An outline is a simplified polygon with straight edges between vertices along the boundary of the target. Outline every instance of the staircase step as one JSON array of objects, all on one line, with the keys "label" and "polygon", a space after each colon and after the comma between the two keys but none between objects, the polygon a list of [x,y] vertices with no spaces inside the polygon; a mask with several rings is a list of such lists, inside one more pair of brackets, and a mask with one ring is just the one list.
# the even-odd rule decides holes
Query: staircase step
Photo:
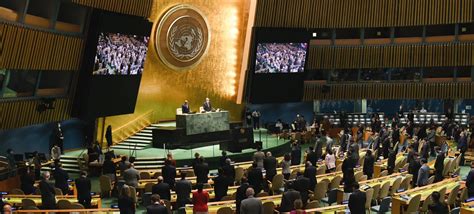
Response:
[{"label": "staircase step", "polygon": [[121,142],[123,143],[120,143],[116,145],[113,146],[124,146],[131,149],[134,148],[145,148],[149,146],[149,144],[147,145],[135,143]]},{"label": "staircase step", "polygon": [[120,145],[130,145],[134,146],[136,144],[138,146],[148,146],[152,144],[150,143],[141,142],[137,142],[126,140],[120,143],[117,144]]},{"label": "staircase step", "polygon": [[143,136],[152,137],[152,133],[139,132],[134,135],[136,136]]},{"label": "staircase step", "polygon": [[152,134],[152,130],[144,129],[140,132]]},{"label": "staircase step", "polygon": [[153,138],[151,137],[145,136],[141,136],[133,135],[135,136],[131,136],[131,137],[127,139],[132,139],[143,140],[147,140],[152,141]]},{"label": "staircase step", "polygon": [[124,141],[130,142],[145,143],[152,143],[152,141],[150,140],[134,139],[131,139],[129,138]]},{"label": "staircase step", "polygon": [[147,147],[139,147],[137,146],[136,148],[127,146],[116,145],[111,147],[111,148],[115,149],[130,150],[142,150]]},{"label": "staircase step", "polygon": [[147,165],[143,166],[139,165],[134,167],[138,170],[141,169],[159,169],[163,167],[162,165],[152,166]]},{"label": "staircase step", "polygon": [[135,161],[134,164],[137,165],[153,165],[157,164],[164,165],[164,161]]},{"label": "staircase step", "polygon": [[136,161],[161,161],[163,162],[167,159],[163,158],[152,158],[154,157],[147,158],[139,157],[141,158],[137,158]]},{"label": "staircase step", "polygon": [[[60,162],[64,164],[64,163],[77,164],[78,160],[76,159],[62,159],[61,157]],[[83,160],[82,158],[81,160]]]}]

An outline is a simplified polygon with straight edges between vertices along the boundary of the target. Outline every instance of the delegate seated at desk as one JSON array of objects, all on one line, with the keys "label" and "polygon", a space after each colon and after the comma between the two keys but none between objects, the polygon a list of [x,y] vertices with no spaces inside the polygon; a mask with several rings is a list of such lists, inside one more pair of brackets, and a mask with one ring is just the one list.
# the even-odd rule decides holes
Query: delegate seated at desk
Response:
[{"label": "delegate seated at desk", "polygon": [[182,109],[182,113],[184,114],[186,114],[190,113],[190,107],[188,101],[189,100],[185,100],[183,105],[181,107]]},{"label": "delegate seated at desk", "polygon": [[208,98],[206,98],[204,104],[203,102],[203,106],[202,106],[204,111],[207,112],[213,111],[212,110],[212,106],[210,102],[210,99]]}]

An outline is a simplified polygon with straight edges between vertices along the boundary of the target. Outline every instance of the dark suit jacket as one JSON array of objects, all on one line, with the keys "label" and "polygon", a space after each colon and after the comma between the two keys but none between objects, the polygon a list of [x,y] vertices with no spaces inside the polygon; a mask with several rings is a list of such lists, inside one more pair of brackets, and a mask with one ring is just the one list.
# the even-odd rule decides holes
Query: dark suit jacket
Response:
[{"label": "dark suit jacket", "polygon": [[46,181],[45,180],[41,180],[39,184],[39,188],[41,192],[42,206],[46,209],[54,209],[56,208],[56,204],[54,187]]},{"label": "dark suit jacket", "polygon": [[221,198],[227,195],[228,188],[233,182],[233,180],[230,180],[230,178],[223,175],[219,175],[213,179],[214,181],[214,185],[215,199],[216,201],[220,201]]},{"label": "dark suit jacket", "polygon": [[35,181],[33,177],[31,175],[27,174],[20,176],[21,185],[21,189],[26,195],[33,194],[35,192],[35,188],[34,185]]},{"label": "dark suit jacket", "polygon": [[190,111],[189,105],[187,105],[187,106],[183,104],[181,107],[182,109],[182,113],[189,113]]},{"label": "dark suit jacket", "polygon": [[317,169],[316,167],[312,165],[313,166],[306,167],[304,172],[304,176],[308,178],[310,182],[309,186],[309,190],[314,191],[317,183],[316,175],[317,173]]},{"label": "dark suit jacket", "polygon": [[467,176],[466,181],[466,186],[468,190],[468,196],[470,197],[474,197],[474,168],[472,171],[471,169]]},{"label": "dark suit jacket", "polygon": [[103,174],[114,174],[115,176],[116,169],[116,165],[112,162],[114,161],[109,160],[105,160],[103,164],[102,169]]},{"label": "dark suit jacket", "polygon": [[62,190],[63,194],[67,194],[69,192],[69,188],[68,181],[69,177],[67,172],[61,168],[56,168],[53,172],[53,176],[55,180],[55,187],[56,187]]},{"label": "dark suit jacket", "polygon": [[443,180],[443,175],[442,175],[444,167],[444,161],[445,157],[444,153],[439,153],[441,154],[438,154],[436,159],[434,167],[435,169],[435,182]]},{"label": "dark suit jacket", "polygon": [[420,162],[416,159],[413,159],[409,164],[409,169],[408,167],[409,173],[413,175],[413,182],[415,185],[418,177],[418,172],[421,167],[421,166]]},{"label": "dark suit jacket", "polygon": [[194,171],[197,178],[197,183],[208,183],[208,181],[209,167],[207,163],[199,163],[195,166]]},{"label": "dark suit jacket", "polygon": [[270,181],[272,181],[273,177],[276,175],[277,171],[276,172],[277,165],[277,161],[275,157],[271,156],[270,157],[266,157],[264,160],[264,168],[266,171],[266,178]]},{"label": "dark suit jacket", "polygon": [[298,199],[301,199],[301,196],[299,192],[295,190],[291,189],[283,193],[281,201],[280,212],[289,212],[292,210],[293,210],[294,205],[294,201]]},{"label": "dark suit jacket", "polygon": [[175,183],[176,173],[176,168],[174,166],[170,165],[165,165],[162,169],[162,174],[164,182],[168,184],[172,187],[174,187]]},{"label": "dark suit jacket", "polygon": [[160,204],[152,204],[146,207],[147,213],[148,214],[168,214],[168,211],[166,207]]},{"label": "dark suit jacket", "polygon": [[291,151],[291,165],[299,165],[301,162],[301,150],[300,148],[296,148]]},{"label": "dark suit jacket", "polygon": [[262,190],[262,186],[264,181],[263,178],[263,174],[261,170],[257,168],[255,168],[248,172],[248,180],[249,184],[253,186],[255,191],[255,194],[257,194]]},{"label": "dark suit jacket", "polygon": [[373,173],[375,159],[373,155],[369,156],[366,156],[364,160],[364,164],[363,169],[364,174],[368,175],[368,176],[372,177]]},{"label": "dark suit jacket", "polygon": [[438,202],[428,205],[428,210],[431,211],[432,214],[444,214],[449,213],[449,211],[446,205]]},{"label": "dark suit jacket", "polygon": [[365,206],[366,198],[366,194],[360,191],[361,190],[356,190],[350,195],[348,205],[351,213],[361,213],[361,214],[365,213]]},{"label": "dark suit jacket", "polygon": [[90,191],[91,193],[91,182],[89,178],[85,177],[80,177],[75,180],[76,190],[77,188],[77,195],[78,199],[82,199],[86,200],[91,198]]},{"label": "dark suit jacket", "polygon": [[429,157],[430,147],[429,142],[425,142],[423,146],[422,147],[420,155],[423,158],[428,159]]},{"label": "dark suit jacket", "polygon": [[310,163],[314,166],[316,166],[318,159],[317,154],[313,151],[312,151],[308,153],[306,159],[306,161],[312,162]]},{"label": "dark suit jacket", "polygon": [[306,203],[308,199],[309,189],[308,187],[310,186],[310,180],[307,178],[303,176],[298,176],[294,183],[294,189],[300,193],[303,203],[307,204]]},{"label": "dark suit jacket", "polygon": [[176,185],[175,190],[176,190],[177,200],[178,203],[186,203],[190,202],[190,194],[192,189],[192,185],[190,181],[181,179],[182,180],[177,181],[175,185]]},{"label": "dark suit jacket", "polygon": [[159,195],[161,199],[165,199],[170,201],[171,197],[171,189],[169,184],[162,182],[163,183],[159,183],[152,186],[152,194],[157,194]]},{"label": "dark suit jacket", "polygon": [[211,111],[212,110],[212,106],[210,102],[209,103],[205,102],[203,104],[203,109],[206,111]]},{"label": "dark suit jacket", "polygon": [[387,169],[389,174],[392,174],[394,172],[396,157],[396,152],[394,152],[392,151],[389,155],[387,163]]},{"label": "dark suit jacket", "polygon": [[230,164],[227,164],[223,166],[224,173],[230,178],[233,180],[235,179],[235,168],[234,166]]}]

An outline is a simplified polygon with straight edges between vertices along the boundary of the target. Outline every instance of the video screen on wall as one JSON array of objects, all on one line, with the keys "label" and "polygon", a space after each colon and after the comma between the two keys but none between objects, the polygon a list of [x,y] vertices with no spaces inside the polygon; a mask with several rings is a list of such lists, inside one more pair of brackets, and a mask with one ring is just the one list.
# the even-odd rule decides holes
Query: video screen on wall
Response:
[{"label": "video screen on wall", "polygon": [[149,36],[141,36],[129,34],[113,33],[105,33],[103,32],[98,35],[97,49],[94,64],[93,75],[141,75],[143,71],[148,48]]},{"label": "video screen on wall", "polygon": [[299,73],[304,72],[305,68],[305,63],[308,45],[308,43],[258,43],[256,53],[255,72],[256,74],[263,73]]}]

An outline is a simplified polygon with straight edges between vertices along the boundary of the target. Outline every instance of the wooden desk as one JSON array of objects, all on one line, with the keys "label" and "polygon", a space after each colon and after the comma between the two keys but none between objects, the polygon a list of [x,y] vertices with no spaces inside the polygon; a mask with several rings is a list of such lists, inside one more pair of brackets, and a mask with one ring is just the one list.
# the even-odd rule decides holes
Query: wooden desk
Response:
[{"label": "wooden desk", "polygon": [[[382,187],[382,184],[387,181],[390,181],[390,186],[392,186],[395,180],[400,177],[404,178],[407,173],[408,172],[405,172],[401,173],[395,173],[391,175],[386,176],[372,179],[370,180],[362,181],[358,182],[360,186],[360,190],[364,192],[366,192],[363,190],[365,185],[372,187],[378,184],[380,184],[380,187]],[[342,186],[338,188],[337,195],[337,202],[338,204],[342,204],[343,201],[344,191]]]},{"label": "wooden desk", "polygon": [[[42,204],[41,196],[39,195],[4,195],[3,197],[4,201],[13,205],[14,206],[22,206],[22,199],[28,198],[29,199],[33,200],[36,204],[37,206],[41,206]],[[94,207],[100,208],[102,207],[101,202],[101,198],[98,196],[93,196],[91,201],[91,205]],[[78,202],[76,197],[72,196],[56,196],[56,201],[63,199],[69,200],[72,203]]]},{"label": "wooden desk", "polygon": [[[383,170],[387,169],[388,165],[388,158],[377,162],[375,162],[374,167],[374,172],[373,176],[374,178],[378,178]],[[405,156],[404,157],[404,153],[400,153],[396,155],[398,156],[397,157],[395,163],[397,163],[397,161],[401,161]]]},{"label": "wooden desk", "polygon": [[344,214],[348,208],[348,205],[335,205],[331,206],[323,207],[318,208],[308,209],[305,210],[307,214],[314,214],[312,213],[319,214]]},{"label": "wooden desk", "polygon": [[472,202],[463,203],[462,202],[461,207],[460,213],[463,214],[474,214],[474,208],[470,208],[473,206],[474,206],[474,201]]},{"label": "wooden desk", "polygon": [[441,190],[444,187],[446,187],[446,194],[449,194],[455,186],[460,184],[460,190],[465,188],[465,181],[459,181],[460,177],[455,177],[457,178],[446,179],[440,182],[425,186],[421,187],[414,188],[400,193],[395,194],[392,198],[392,213],[401,213],[401,210],[403,210],[403,207],[408,205],[409,200],[401,197],[402,196],[408,196],[410,197],[421,193],[421,198],[420,203],[422,203],[426,198],[430,196],[432,192]]}]

